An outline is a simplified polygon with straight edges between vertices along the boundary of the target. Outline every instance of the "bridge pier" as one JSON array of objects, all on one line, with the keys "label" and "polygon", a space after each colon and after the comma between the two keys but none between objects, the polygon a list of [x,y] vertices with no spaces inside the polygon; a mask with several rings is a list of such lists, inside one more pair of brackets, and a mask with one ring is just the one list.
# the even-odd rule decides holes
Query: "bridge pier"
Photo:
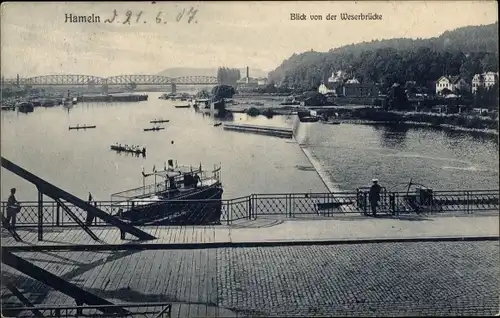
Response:
[{"label": "bridge pier", "polygon": [[102,92],[104,95],[108,95],[108,86],[107,84],[103,84],[102,87]]},{"label": "bridge pier", "polygon": [[175,95],[176,91],[176,85],[177,84],[173,83],[171,85],[171,93],[174,93]]}]

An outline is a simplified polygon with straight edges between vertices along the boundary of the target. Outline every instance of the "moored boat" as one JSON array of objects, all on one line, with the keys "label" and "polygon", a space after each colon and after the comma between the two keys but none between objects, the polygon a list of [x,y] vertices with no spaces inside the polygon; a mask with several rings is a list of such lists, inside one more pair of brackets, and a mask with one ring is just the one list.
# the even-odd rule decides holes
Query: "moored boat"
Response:
[{"label": "moored boat", "polygon": [[[204,171],[201,165],[197,168],[174,165],[173,160],[169,160],[169,166],[160,171],[153,168],[153,172],[149,174],[143,173],[143,187],[132,189],[111,195],[114,212],[117,216],[135,225],[191,225],[220,224],[222,211],[222,198],[223,190],[220,175],[221,166],[215,168],[211,171]],[[146,185],[146,177],[154,176],[155,180],[154,184]]]},{"label": "moored boat", "polygon": [[172,93],[166,93],[162,94],[159,98],[160,99],[168,100],[171,99],[175,100],[176,94]]},{"label": "moored boat", "polygon": [[318,122],[320,118],[316,116],[306,116],[302,117],[299,117],[300,122]]},{"label": "moored boat", "polygon": [[33,99],[30,100],[30,102],[34,105],[32,106],[37,107],[41,106],[41,100],[37,98]]},{"label": "moored boat", "polygon": [[32,103],[30,102],[20,102],[16,104],[18,111],[25,113],[32,112],[34,111],[34,107]]},{"label": "moored boat", "polygon": [[338,125],[342,123],[339,121],[331,120],[329,121],[325,121],[322,123],[332,125]]},{"label": "moored boat", "polygon": [[16,108],[16,106],[14,102],[3,102],[1,106],[1,110],[15,110]]},{"label": "moored boat", "polygon": [[56,106],[57,104],[55,100],[51,99],[46,99],[41,101],[41,106],[45,107],[49,107]]}]

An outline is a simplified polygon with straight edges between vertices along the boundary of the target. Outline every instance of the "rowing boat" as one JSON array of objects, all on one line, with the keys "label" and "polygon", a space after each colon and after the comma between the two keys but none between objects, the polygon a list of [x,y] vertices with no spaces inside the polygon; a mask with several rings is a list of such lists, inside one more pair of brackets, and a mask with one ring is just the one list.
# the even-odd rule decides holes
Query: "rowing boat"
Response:
[{"label": "rowing boat", "polygon": [[145,131],[157,131],[165,129],[164,127],[154,127],[152,128],[148,128],[142,129]]},{"label": "rowing boat", "polygon": [[138,154],[145,154],[146,152],[146,148],[141,148],[143,149],[138,148],[124,147],[126,146],[116,145],[112,145],[110,146],[111,150],[114,150],[118,152],[126,152]]},{"label": "rowing boat", "polygon": [[69,130],[73,130],[86,129],[92,129],[97,127],[96,125],[88,126],[80,126],[76,125],[78,126],[69,126]]}]

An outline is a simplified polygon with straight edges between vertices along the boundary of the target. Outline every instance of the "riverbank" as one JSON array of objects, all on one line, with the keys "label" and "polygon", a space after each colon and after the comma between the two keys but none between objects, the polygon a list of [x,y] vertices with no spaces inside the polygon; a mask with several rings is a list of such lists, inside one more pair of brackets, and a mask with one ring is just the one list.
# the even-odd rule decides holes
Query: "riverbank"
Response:
[{"label": "riverbank", "polygon": [[498,128],[498,119],[494,119],[489,117],[466,114],[445,114],[413,112],[387,111],[372,107],[344,107],[340,106],[312,107],[307,108],[298,106],[293,106],[263,107],[253,106],[246,108],[239,106],[231,106],[226,109],[234,113],[248,113],[253,116],[262,115],[269,117],[277,115],[291,115],[295,114],[300,110],[313,110],[319,115],[332,116],[336,116],[339,121],[352,124],[404,124],[424,127],[428,127],[459,131],[479,133],[498,137],[499,133]]},{"label": "riverbank", "polygon": [[362,120],[366,123],[391,124],[407,124],[424,126],[436,128],[441,128],[461,131],[474,132],[498,136],[498,119],[468,114],[444,114],[432,113],[410,112],[388,111],[382,110],[375,108],[362,108],[340,113],[342,118],[349,119]]},{"label": "riverbank", "polygon": [[[406,121],[398,124],[402,124],[411,126],[416,127],[427,127],[440,129],[444,129],[452,131],[459,131],[475,133],[479,133],[492,136],[499,137],[499,132],[495,130],[489,129],[481,129],[467,128],[453,125],[445,124],[435,125],[430,123],[410,121]],[[338,121],[342,123],[349,124],[372,125],[388,125],[395,124],[395,122],[385,121],[379,121],[360,119],[339,119]]]}]

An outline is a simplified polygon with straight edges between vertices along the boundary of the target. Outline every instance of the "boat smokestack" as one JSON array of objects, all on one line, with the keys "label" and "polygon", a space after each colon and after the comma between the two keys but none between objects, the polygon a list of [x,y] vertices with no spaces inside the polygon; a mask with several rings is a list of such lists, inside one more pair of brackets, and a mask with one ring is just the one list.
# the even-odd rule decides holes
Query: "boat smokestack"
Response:
[{"label": "boat smokestack", "polygon": [[246,77],[249,78],[249,68],[247,65],[246,70]]}]

